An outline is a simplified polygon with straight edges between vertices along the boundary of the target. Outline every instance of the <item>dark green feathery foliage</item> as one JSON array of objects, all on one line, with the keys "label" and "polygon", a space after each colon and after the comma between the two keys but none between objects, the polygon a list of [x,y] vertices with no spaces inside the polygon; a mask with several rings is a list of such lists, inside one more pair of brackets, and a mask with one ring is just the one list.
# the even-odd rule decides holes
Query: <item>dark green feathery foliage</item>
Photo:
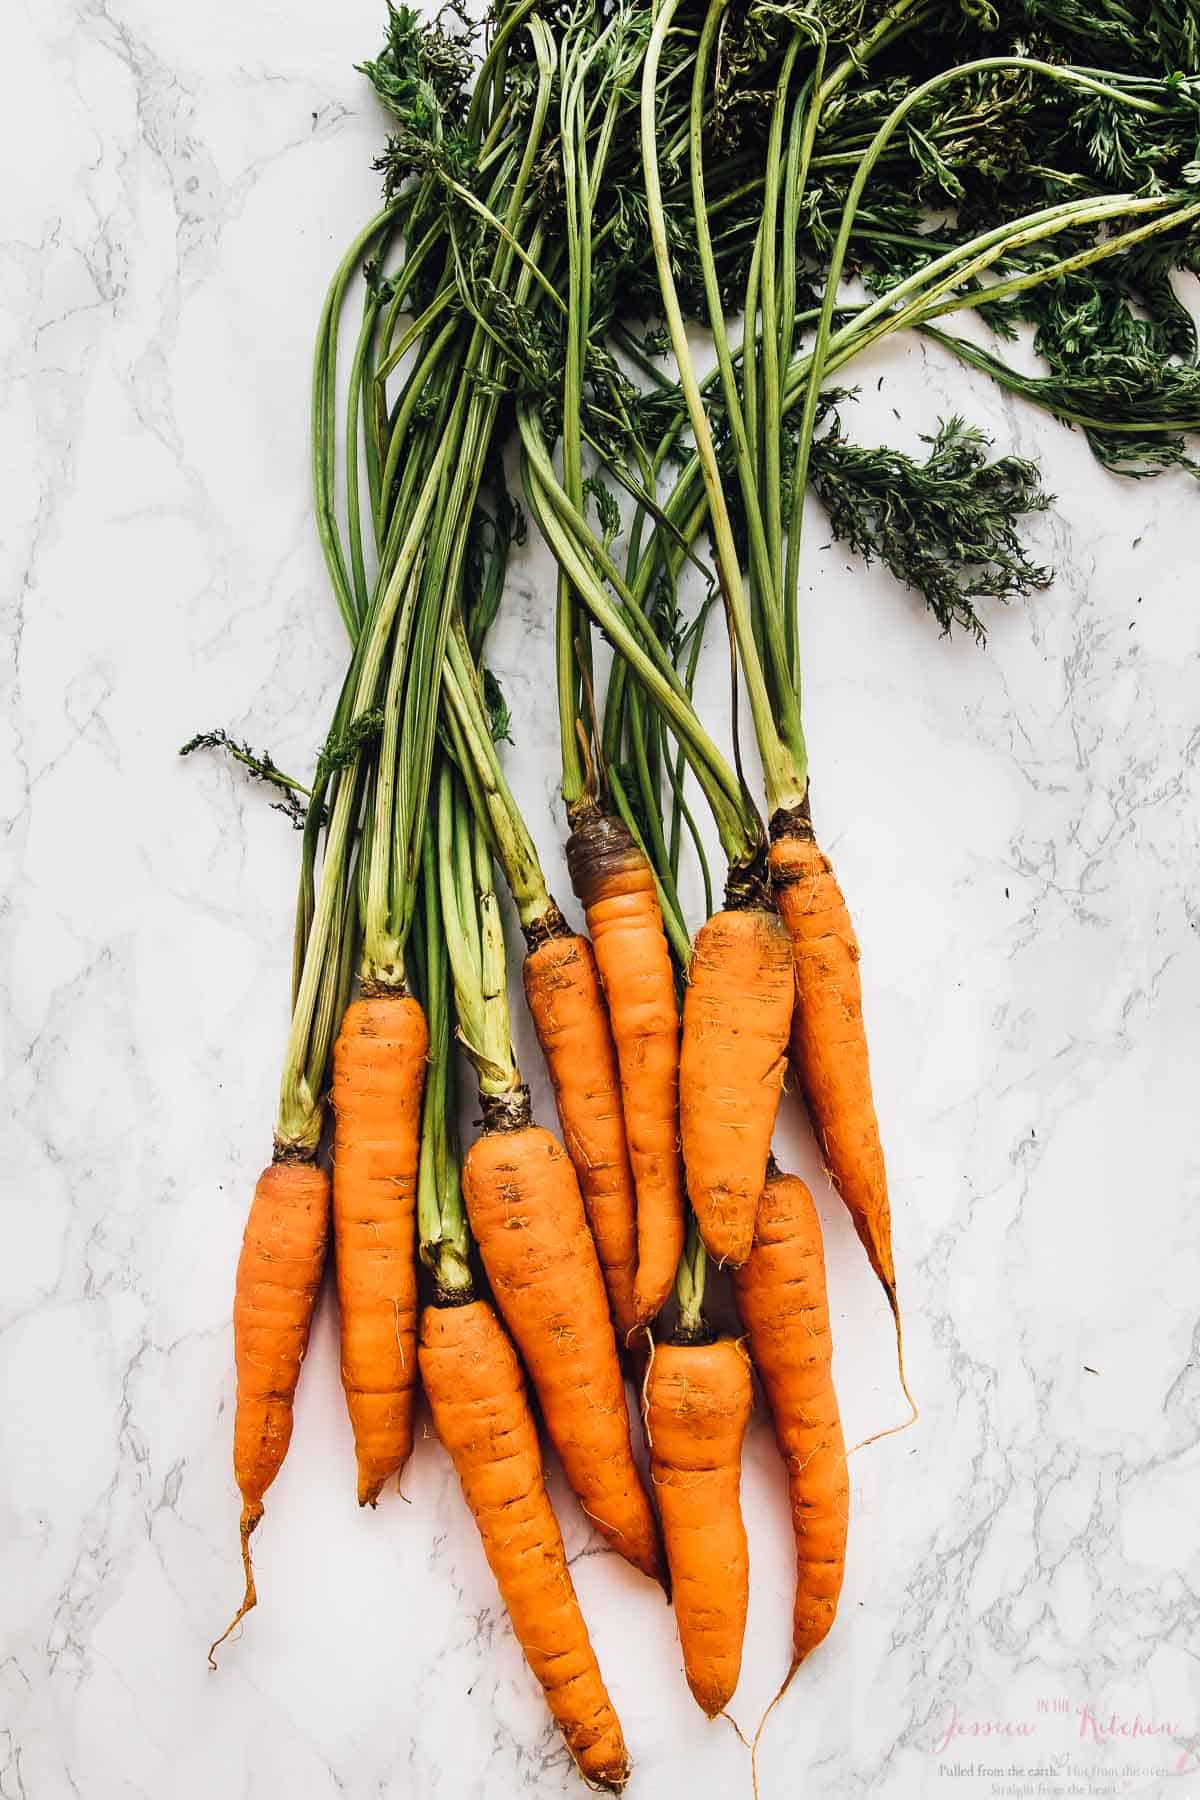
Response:
[{"label": "dark green feathery foliage", "polygon": [[246,742],[234,739],[223,729],[217,729],[197,734],[180,748],[179,754],[186,757],[199,750],[218,749],[248,771],[252,778],[264,783],[278,794],[279,798],[271,802],[273,808],[288,818],[296,829],[303,829],[307,815],[309,790],[296,780],[280,770],[269,752],[257,752]]},{"label": "dark green feathery foliage", "polygon": [[902,585],[921,594],[944,632],[957,625],[982,638],[985,629],[975,603],[985,598],[1008,600],[1048,585],[1049,572],[1031,560],[1019,536],[1019,523],[1030,513],[1045,510],[1051,500],[1042,490],[1036,464],[1010,455],[988,460],[990,440],[958,417],[942,422],[935,434],[921,438],[930,448],[924,461],[884,447],[864,448],[847,442],[837,418],[829,432],[815,442],[810,470],[813,487],[828,511],[833,534],[869,562],[882,561]]}]

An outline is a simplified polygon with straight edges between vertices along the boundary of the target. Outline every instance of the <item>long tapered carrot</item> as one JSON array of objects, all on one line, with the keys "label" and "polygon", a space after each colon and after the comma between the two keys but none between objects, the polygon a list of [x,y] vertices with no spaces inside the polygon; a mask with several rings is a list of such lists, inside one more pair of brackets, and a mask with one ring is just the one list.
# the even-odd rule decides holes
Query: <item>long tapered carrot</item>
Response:
[{"label": "long tapered carrot", "polygon": [[568,1481],[600,1532],[627,1560],[658,1581],[664,1579],[657,1527],[632,1456],[626,1399],[603,1283],[572,1164],[552,1134],[530,1123],[526,1090],[499,1105],[487,1102],[490,1128],[470,1148],[463,1163],[463,1189],[471,1226],[497,1303],[523,1357]]},{"label": "long tapered carrot", "polygon": [[541,935],[525,959],[523,974],[528,1006],[551,1077],[565,1146],[575,1169],[621,1346],[637,1323],[634,1295],[636,1256],[634,1184],[627,1147],[616,1053],[591,945],[584,936],[556,932]]},{"label": "long tapered carrot", "polygon": [[621,1792],[629,1775],[629,1760],[620,1726],[600,1673],[567,1565],[561,1534],[545,1489],[538,1439],[516,1354],[491,1306],[477,1299],[461,1305],[429,1306],[422,1313],[419,1356],[422,1378],[439,1438],[451,1457],[517,1637],[578,1766],[588,1780],[610,1792]]},{"label": "long tapered carrot", "polygon": [[327,1249],[330,1194],[329,1177],[307,1160],[289,1159],[272,1163],[259,1177],[245,1230],[237,1270],[233,1316],[237,1391],[234,1431],[234,1473],[243,1501],[240,1528],[246,1594],[230,1626],[209,1650],[209,1662],[215,1667],[213,1653],[257,1601],[249,1541],[263,1514],[263,1498],[283,1463],[292,1434],[294,1395],[308,1339]]},{"label": "long tapered carrot", "polygon": [[403,1467],[412,1449],[416,1361],[417,1293],[414,1220],[420,1113],[429,1035],[421,1006],[409,995],[390,993],[356,999],[348,1008],[334,1048],[333,1099],[336,1120],[333,1183],[333,1216],[340,1315],[341,1372],[355,1438],[359,1504],[375,1504],[386,1481]]},{"label": "long tapered carrot", "polygon": [[830,862],[801,821],[772,842],[770,862],[779,910],[790,937],[796,984],[796,1003],[791,1035],[791,1055],[831,1177],[849,1211],[872,1266],[899,1321],[886,1170],[872,1093],[867,1045],[863,1022],[858,944],[846,904]]},{"label": "long tapered carrot", "polygon": [[623,823],[592,805],[576,813],[567,853],[573,884],[585,910],[595,958],[605,993],[619,1064],[626,1136],[636,1190],[637,1266],[634,1297],[637,1323],[645,1323],[657,1314],[670,1292],[684,1237],[684,1190],[679,1138],[679,1018],[671,960],[651,866]]},{"label": "long tapered carrot", "polygon": [[707,1344],[670,1343],[656,1346],[646,1380],[645,1412],[652,1473],[670,1566],[673,1598],[688,1685],[701,1708],[712,1718],[726,1707],[736,1687],[740,1669],[748,1601],[748,1547],[740,1506],[741,1449],[752,1405],[750,1362],[739,1341],[726,1337]]},{"label": "long tapered carrot", "polygon": [[718,1264],[741,1265],[750,1253],[757,1204],[765,1178],[770,1142],[782,1091],[794,1001],[790,941],[777,913],[758,907],[727,909],[711,917],[696,935],[684,999],[680,1081],[681,1134],[688,1189],[704,1245]]},{"label": "long tapered carrot", "polygon": [[776,1439],[786,1464],[797,1559],[793,1628],[793,1669],[823,1640],[835,1618],[843,1580],[849,1508],[849,1485],[844,1441],[831,1367],[832,1345],[820,1223],[810,1192],[800,1179],[772,1168],[759,1203],[752,1256],[733,1276],[738,1310],[771,1412]]}]

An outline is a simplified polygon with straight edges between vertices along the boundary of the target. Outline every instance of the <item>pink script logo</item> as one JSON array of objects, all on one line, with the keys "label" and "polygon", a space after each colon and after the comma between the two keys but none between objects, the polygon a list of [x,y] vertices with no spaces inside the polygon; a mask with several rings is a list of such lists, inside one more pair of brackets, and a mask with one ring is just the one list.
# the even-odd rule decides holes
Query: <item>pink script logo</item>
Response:
[{"label": "pink script logo", "polygon": [[[1137,1712],[1130,1717],[1114,1711],[1100,1713],[1087,1702],[1073,1709],[1077,1725],[1075,1738],[1098,1747],[1145,1740],[1175,1740],[1185,1735],[1173,1721],[1147,1719]],[[963,1718],[952,1701],[950,1716],[936,1733],[932,1748],[935,1756],[942,1757],[954,1745],[962,1741],[1005,1741],[1028,1740],[1038,1735],[1043,1719]],[[1200,1756],[1184,1748],[1174,1766],[1173,1773],[1180,1774],[1200,1768]],[[1067,1702],[1046,1703],[1039,1701],[1038,1712],[1068,1713]]]},{"label": "pink script logo", "polygon": [[1031,1738],[1038,1731],[1036,1722],[1028,1720],[994,1719],[961,1720],[956,1704],[952,1703],[950,1719],[937,1737],[934,1746],[934,1754],[941,1757],[951,1745],[961,1739],[999,1739],[1006,1740]]}]

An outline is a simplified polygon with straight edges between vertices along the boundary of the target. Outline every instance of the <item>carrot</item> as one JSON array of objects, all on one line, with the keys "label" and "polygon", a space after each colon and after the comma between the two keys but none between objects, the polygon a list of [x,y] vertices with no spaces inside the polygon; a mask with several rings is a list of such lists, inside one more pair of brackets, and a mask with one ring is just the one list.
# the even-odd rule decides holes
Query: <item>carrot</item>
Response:
[{"label": "carrot", "polygon": [[540,930],[525,960],[523,975],[528,1006],[551,1077],[565,1146],[576,1172],[619,1339],[623,1346],[637,1323],[634,1293],[636,1255],[634,1185],[626,1142],[617,1059],[591,945],[584,936],[562,932],[553,920],[548,934]]},{"label": "carrot", "polygon": [[491,1305],[475,1300],[454,1122],[451,987],[464,1004],[457,1021],[460,1039],[479,1062],[482,1081],[501,1079],[516,1066],[511,1056],[503,966],[503,940],[494,893],[476,888],[471,869],[483,876],[482,858],[462,857],[456,882],[450,869],[457,835],[460,850],[471,850],[468,818],[456,809],[453,777],[444,766],[437,775],[437,817],[428,819],[422,850],[422,911],[418,935],[430,1042],[430,1073],[423,1107],[418,1208],[421,1259],[432,1280],[434,1303],[422,1313],[419,1362],[435,1425],[454,1463],[517,1636],[581,1771],[591,1782],[619,1792],[628,1776],[628,1759],[620,1728],[600,1675],[567,1567],[561,1536],[545,1490],[538,1438],[517,1356]]},{"label": "carrot", "polygon": [[342,1377],[355,1438],[359,1504],[375,1505],[385,1482],[402,1468],[412,1450],[416,1359],[415,1197],[421,1100],[429,1037],[423,1011],[416,1000],[396,990],[357,999],[348,1007],[334,1048],[333,1099],[336,1121],[333,1184],[333,1212],[340,1319]]},{"label": "carrot", "polygon": [[263,1514],[263,1498],[282,1465],[292,1434],[294,1397],[324,1265],[328,1233],[330,1179],[310,1161],[291,1158],[272,1163],[259,1177],[244,1234],[237,1272],[233,1315],[237,1392],[234,1433],[234,1473],[243,1501],[240,1529],[245,1586],[244,1601],[227,1629],[210,1647],[209,1662],[215,1668],[213,1653],[257,1602],[249,1541]]},{"label": "carrot", "polygon": [[625,1127],[636,1190],[637,1267],[634,1302],[637,1323],[645,1323],[657,1314],[670,1292],[684,1237],[683,1173],[679,1147],[679,1018],[670,954],[651,865],[623,823],[590,803],[576,811],[567,853],[573,885],[583,905],[609,1013],[619,1063]]},{"label": "carrot", "polygon": [[771,1412],[777,1441],[786,1464],[798,1561],[793,1626],[793,1670],[826,1637],[835,1617],[843,1579],[849,1502],[845,1447],[831,1369],[832,1347],[820,1224],[811,1195],[802,1180],[772,1167],[759,1206],[752,1256],[734,1277],[737,1306]]},{"label": "carrot", "polygon": [[470,1147],[463,1164],[463,1188],[469,1220],[496,1300],[525,1362],[568,1481],[603,1536],[635,1566],[661,1582],[663,1571],[655,1519],[632,1457],[626,1400],[603,1283],[572,1165],[554,1136],[530,1123],[527,1088],[505,1097],[484,1096],[485,1134]]},{"label": "carrot", "polygon": [[791,1055],[832,1180],[846,1205],[899,1326],[887,1178],[872,1093],[867,1046],[863,1023],[858,943],[841,890],[830,863],[814,840],[805,816],[787,815],[786,828],[771,845],[770,863],[779,909],[791,940],[796,986],[796,1004],[791,1034]]},{"label": "carrot", "polygon": [[646,1381],[645,1410],[653,1480],[662,1519],[686,1678],[696,1701],[711,1719],[726,1707],[738,1682],[748,1602],[748,1546],[740,1508],[741,1450],[752,1402],[750,1362],[739,1341],[725,1336],[709,1343],[670,1343],[656,1347]]},{"label": "carrot", "polygon": [[568,1569],[560,1531],[545,1489],[537,1435],[516,1354],[491,1306],[475,1299],[465,1304],[429,1306],[422,1313],[419,1354],[421,1373],[437,1432],[454,1464],[516,1634],[578,1767],[590,1783],[619,1794],[629,1777],[629,1761],[620,1725],[602,1679]]},{"label": "carrot", "polygon": [[751,1250],[756,1206],[764,1183],[772,1133],[782,1090],[794,997],[788,936],[777,915],[758,906],[729,908],[712,916],[696,935],[684,1000],[680,1084],[680,1120],[688,1189],[704,1244],[718,1265],[744,1263]]}]

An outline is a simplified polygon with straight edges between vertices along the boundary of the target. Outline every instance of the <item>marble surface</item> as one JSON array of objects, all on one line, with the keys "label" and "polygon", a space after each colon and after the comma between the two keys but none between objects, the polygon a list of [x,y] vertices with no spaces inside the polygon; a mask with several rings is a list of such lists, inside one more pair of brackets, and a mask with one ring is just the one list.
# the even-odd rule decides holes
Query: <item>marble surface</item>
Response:
[{"label": "marble surface", "polygon": [[[9,0],[3,18],[0,231],[3,672],[5,1249],[0,1265],[0,1795],[6,1800],[393,1797],[499,1800],[581,1793],[512,1639],[446,1459],[426,1430],[400,1496],[359,1514],[329,1306],[323,1305],[300,1389],[296,1434],[257,1543],[261,1606],[211,1675],[203,1654],[238,1593],[229,1315],[233,1267],[252,1181],[267,1152],[282,1043],[296,837],[256,790],[215,760],[180,763],[178,744],[218,723],[309,768],[344,653],[308,514],[306,392],[310,334],[332,259],[373,203],[380,122],[351,66],[377,44],[376,1]],[[1140,486],[1105,475],[1078,439],[952,374],[936,354],[910,342],[863,366],[854,434],[906,443],[958,407],[1043,463],[1057,502],[1031,535],[1058,575],[1050,591],[993,616],[989,648],[942,640],[913,599],[838,551],[813,510],[803,620],[817,817],[858,921],[919,1427],[855,1454],[849,1567],[839,1626],[771,1719],[758,1762],[762,1797],[1200,1793],[1200,1366],[1196,1052],[1199,992],[1196,490],[1183,475]],[[633,1794],[711,1800],[750,1792],[749,1758],[726,1722],[705,1726],[684,1689],[670,1612],[592,1539],[556,1474],[554,1487],[583,1603],[638,1765]],[[512,776],[560,889],[545,558],[531,550],[517,563],[494,654],[517,720]],[[761,1413],[748,1439],[743,1487],[753,1558],[751,1614],[736,1718],[752,1729],[786,1666],[791,1570],[781,1471]],[[839,1204],[822,1186],[840,1382],[850,1442],[902,1418],[887,1318]],[[790,1160],[816,1176],[794,1100],[781,1135]],[[715,651],[704,704],[720,711],[721,655]]]}]

